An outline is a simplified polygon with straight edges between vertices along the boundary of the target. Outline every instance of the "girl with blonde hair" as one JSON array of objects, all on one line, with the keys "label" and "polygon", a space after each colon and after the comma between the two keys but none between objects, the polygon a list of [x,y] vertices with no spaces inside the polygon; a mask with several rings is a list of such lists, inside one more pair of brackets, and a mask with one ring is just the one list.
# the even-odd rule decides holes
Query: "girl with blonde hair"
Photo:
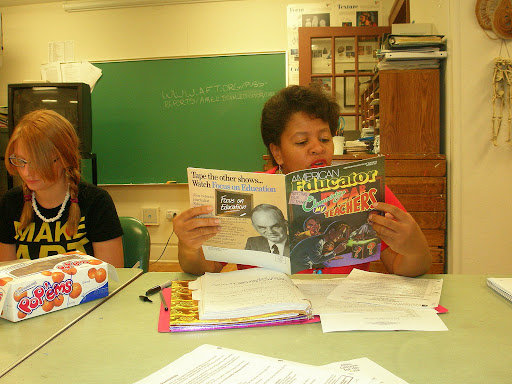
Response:
[{"label": "girl with blonde hair", "polygon": [[17,258],[28,258],[33,259],[78,250],[108,262],[117,267],[123,267],[122,230],[113,201],[106,191],[81,180],[79,142],[75,129],[69,121],[55,111],[47,110],[38,110],[26,114],[19,122],[10,138],[5,154],[5,165],[10,175],[19,175],[23,184],[6,192],[0,201],[0,260],[13,260]]}]

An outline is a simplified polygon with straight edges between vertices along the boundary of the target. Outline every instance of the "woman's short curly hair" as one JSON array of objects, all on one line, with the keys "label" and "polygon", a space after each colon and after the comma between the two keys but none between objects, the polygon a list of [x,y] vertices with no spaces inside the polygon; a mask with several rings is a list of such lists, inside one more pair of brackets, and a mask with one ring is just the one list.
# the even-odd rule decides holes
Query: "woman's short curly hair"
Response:
[{"label": "woman's short curly hair", "polygon": [[262,111],[261,122],[261,132],[262,138],[274,165],[277,165],[270,150],[270,144],[280,145],[280,140],[287,124],[293,114],[297,112],[303,112],[313,118],[318,118],[328,123],[330,128],[331,134],[334,136],[337,130],[340,110],[339,106],[334,99],[319,86],[315,84],[308,87],[295,85],[289,86],[281,90],[269,99],[265,104]]}]

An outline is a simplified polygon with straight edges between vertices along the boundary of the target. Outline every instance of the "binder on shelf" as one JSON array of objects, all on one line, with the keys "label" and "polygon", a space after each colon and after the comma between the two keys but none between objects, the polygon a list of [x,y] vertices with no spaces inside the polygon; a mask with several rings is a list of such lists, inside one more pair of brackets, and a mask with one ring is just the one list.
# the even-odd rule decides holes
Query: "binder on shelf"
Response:
[{"label": "binder on shelf", "polygon": [[447,52],[438,50],[427,50],[419,51],[415,50],[393,51],[381,51],[381,56],[382,60],[406,60],[429,59],[445,59],[447,56]]}]

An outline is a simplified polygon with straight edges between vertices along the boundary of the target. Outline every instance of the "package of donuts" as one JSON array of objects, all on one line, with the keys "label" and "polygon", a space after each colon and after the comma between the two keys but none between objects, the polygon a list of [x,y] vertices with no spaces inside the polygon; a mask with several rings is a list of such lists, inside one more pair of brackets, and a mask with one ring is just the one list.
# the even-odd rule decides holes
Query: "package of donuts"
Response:
[{"label": "package of donuts", "polygon": [[77,251],[33,260],[19,260],[0,263],[0,317],[13,322],[27,319],[108,296],[108,281],[110,277],[117,281],[116,269],[109,264],[86,254]]}]

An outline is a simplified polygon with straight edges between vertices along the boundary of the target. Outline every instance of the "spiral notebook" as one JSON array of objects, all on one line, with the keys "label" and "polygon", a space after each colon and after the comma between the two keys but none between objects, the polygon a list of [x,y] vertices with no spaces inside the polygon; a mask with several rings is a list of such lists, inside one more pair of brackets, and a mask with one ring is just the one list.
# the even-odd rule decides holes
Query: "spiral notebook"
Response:
[{"label": "spiral notebook", "polygon": [[487,278],[487,285],[491,288],[510,301],[512,301],[512,278]]}]

